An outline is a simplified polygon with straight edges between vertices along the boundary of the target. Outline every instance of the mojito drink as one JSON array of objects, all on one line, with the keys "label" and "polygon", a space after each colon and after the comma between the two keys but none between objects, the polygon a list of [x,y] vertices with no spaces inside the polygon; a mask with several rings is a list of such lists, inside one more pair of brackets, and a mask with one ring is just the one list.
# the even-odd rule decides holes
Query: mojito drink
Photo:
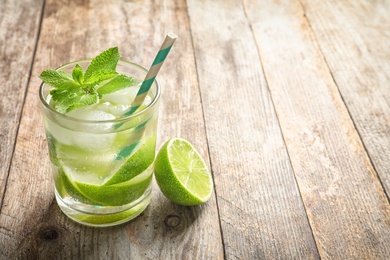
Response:
[{"label": "mojito drink", "polygon": [[[40,94],[50,158],[52,166],[55,186],[55,194],[58,204],[63,212],[72,219],[80,223],[93,226],[109,226],[123,223],[137,216],[148,206],[151,196],[151,184],[155,154],[158,110],[160,91],[157,81],[154,82],[143,103],[135,113],[128,114],[132,102],[137,94],[142,80],[146,74],[146,70],[138,65],[124,61],[118,61],[116,68],[118,75],[126,75],[126,80],[121,83],[114,82],[114,88],[106,83],[112,80],[120,81],[117,76],[102,78],[98,85],[87,90],[83,89],[88,94],[76,99],[78,105],[64,106],[73,92],[69,91],[63,91],[60,86],[54,91],[50,84],[42,83]],[[65,77],[73,74],[73,78],[78,78],[74,74],[76,63],[79,71],[85,71],[86,76],[92,60],[84,60],[68,64],[55,70],[68,73]],[[83,98],[90,98],[91,91],[96,91],[97,100],[85,105]],[[62,101],[61,96],[68,95]]]}]

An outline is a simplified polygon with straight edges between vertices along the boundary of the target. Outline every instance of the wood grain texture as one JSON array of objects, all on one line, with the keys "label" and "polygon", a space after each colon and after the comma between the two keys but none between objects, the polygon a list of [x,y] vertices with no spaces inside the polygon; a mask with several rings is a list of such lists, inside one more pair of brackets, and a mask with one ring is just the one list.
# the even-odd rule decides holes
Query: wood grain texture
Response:
[{"label": "wood grain texture", "polygon": [[[307,1],[202,0],[0,0],[0,259],[382,259],[390,259],[390,164],[390,93],[389,89],[390,53],[390,0]],[[210,165],[215,181],[215,195],[207,204],[197,207],[180,207],[169,202],[154,184],[152,203],[141,216],[127,224],[103,229],[84,227],[69,220],[59,209],[54,198],[52,180],[38,96],[39,74],[43,69],[52,68],[76,59],[91,57],[112,46],[119,46],[123,58],[149,67],[167,32],[173,31],[179,36],[158,77],[163,88],[159,127],[158,148],[171,137],[180,136],[190,140]]]},{"label": "wood grain texture", "polygon": [[[390,71],[390,1],[340,1],[329,1],[325,2],[319,1],[302,1],[305,11],[336,83],[353,119],[374,166],[382,182],[388,198],[390,197]],[[320,16],[316,13],[327,14]],[[348,21],[347,27],[344,22]]]},{"label": "wood grain texture", "polygon": [[318,255],[289,159],[263,73],[257,49],[243,5],[237,5],[237,1],[195,1],[187,1],[191,25],[205,117],[206,126],[210,149],[211,162],[213,166],[225,250],[227,259],[318,259]]},{"label": "wood grain texture", "polygon": [[[390,207],[381,185],[367,155],[323,56],[299,1],[258,1],[245,1],[247,13],[252,25],[267,80],[288,151],[321,258],[326,259],[389,259],[390,253]],[[324,10],[317,9],[310,15],[319,17],[324,15]],[[326,22],[333,25],[333,19]]]},{"label": "wood grain texture", "polygon": [[0,99],[0,210],[7,181],[8,172],[13,152],[16,135],[28,81],[31,71],[32,62],[39,28],[39,23],[43,1],[24,0],[18,1],[14,1],[0,0]]},{"label": "wood grain texture", "polygon": [[156,54],[166,34],[171,31],[181,36],[176,42],[158,77],[163,88],[163,92],[159,128],[160,137],[159,144],[174,136],[182,136],[193,142],[203,156],[208,159],[208,152],[200,98],[185,1],[102,1],[98,0],[82,1],[48,0],[45,7],[43,24],[32,76],[29,87],[6,192],[0,220],[0,258],[27,257],[46,259],[186,259],[223,259],[223,249],[215,197],[206,204],[198,207],[182,207],[174,205],[165,198],[154,184],[152,203],[141,216],[127,224],[111,228],[98,229],[81,226],[67,219],[59,210],[53,195],[53,185],[50,172],[42,119],[39,113],[38,87],[40,83],[37,77],[43,69],[56,67],[64,63],[77,59],[94,56],[104,49],[117,45],[122,53],[122,57],[148,67]]}]

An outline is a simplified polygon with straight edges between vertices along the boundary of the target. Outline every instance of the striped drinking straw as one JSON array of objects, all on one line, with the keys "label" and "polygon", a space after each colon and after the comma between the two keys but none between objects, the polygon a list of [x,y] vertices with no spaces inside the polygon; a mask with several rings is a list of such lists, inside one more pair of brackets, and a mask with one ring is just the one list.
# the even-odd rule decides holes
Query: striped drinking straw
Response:
[{"label": "striped drinking straw", "polygon": [[135,98],[131,104],[130,110],[125,113],[125,116],[133,114],[142,104],[145,98],[161,67],[171,48],[177,37],[174,33],[169,33],[166,37],[150,68]]}]

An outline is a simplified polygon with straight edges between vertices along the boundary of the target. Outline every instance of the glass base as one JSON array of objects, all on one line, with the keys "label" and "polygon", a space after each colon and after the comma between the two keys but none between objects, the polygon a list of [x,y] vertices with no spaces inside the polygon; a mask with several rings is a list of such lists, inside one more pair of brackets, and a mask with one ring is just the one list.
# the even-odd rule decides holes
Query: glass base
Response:
[{"label": "glass base", "polygon": [[56,200],[60,208],[64,214],[74,221],[81,224],[89,226],[98,227],[106,227],[118,225],[129,221],[133,219],[142,213],[150,203],[151,197],[151,189],[148,189],[141,198],[136,201],[129,204],[129,207],[123,206],[118,207],[118,212],[113,212],[115,208],[110,208],[110,213],[106,213],[100,214],[96,212],[103,211],[96,207],[93,213],[90,213],[69,207],[63,200],[57,192],[55,191]]}]

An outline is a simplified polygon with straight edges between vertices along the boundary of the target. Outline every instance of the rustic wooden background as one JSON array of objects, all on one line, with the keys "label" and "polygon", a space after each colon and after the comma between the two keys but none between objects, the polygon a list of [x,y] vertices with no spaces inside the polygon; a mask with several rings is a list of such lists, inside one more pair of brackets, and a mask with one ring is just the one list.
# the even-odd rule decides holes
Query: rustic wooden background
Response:
[{"label": "rustic wooden background", "polygon": [[[390,0],[282,0],[278,1],[232,0],[17,0],[0,0],[0,259],[320,259],[390,259]],[[168,201],[154,184],[152,203],[140,217],[124,225],[101,229],[85,227],[71,221],[62,214],[55,202],[38,95],[39,72],[74,60],[93,56],[112,46],[119,46],[123,58],[148,67],[167,32],[175,32],[179,37],[159,75],[163,90],[159,129],[158,148],[170,137],[181,136],[193,142],[209,164],[215,183],[215,195],[207,204],[196,207],[177,206]]]}]

